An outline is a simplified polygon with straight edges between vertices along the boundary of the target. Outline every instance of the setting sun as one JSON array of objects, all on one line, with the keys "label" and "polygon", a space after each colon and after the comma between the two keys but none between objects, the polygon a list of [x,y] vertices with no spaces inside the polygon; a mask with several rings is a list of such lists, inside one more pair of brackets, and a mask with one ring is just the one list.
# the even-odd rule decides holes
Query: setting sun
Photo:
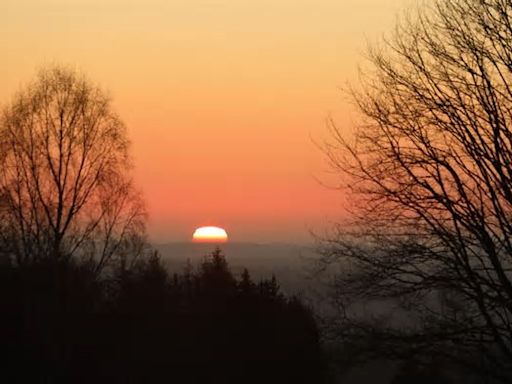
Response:
[{"label": "setting sun", "polygon": [[193,242],[228,242],[228,237],[227,232],[223,228],[212,226],[207,226],[205,227],[200,227],[195,230],[193,236]]}]

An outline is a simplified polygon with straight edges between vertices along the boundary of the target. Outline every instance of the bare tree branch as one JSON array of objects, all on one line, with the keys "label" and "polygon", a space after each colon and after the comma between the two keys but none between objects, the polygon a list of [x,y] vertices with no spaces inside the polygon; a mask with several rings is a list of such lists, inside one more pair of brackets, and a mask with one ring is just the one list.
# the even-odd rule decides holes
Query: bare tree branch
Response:
[{"label": "bare tree branch", "polygon": [[[439,0],[399,23],[393,36],[383,49],[370,49],[371,72],[364,74],[362,88],[352,92],[362,118],[353,140],[349,141],[337,126],[332,126],[332,142],[325,147],[332,166],[342,174],[354,202],[353,219],[350,225],[338,226],[322,247],[323,262],[330,265],[340,262],[344,269],[337,278],[337,297],[346,312],[349,304],[375,300],[391,300],[401,307],[394,313],[415,318],[408,330],[401,323],[379,328],[386,335],[400,341],[403,352],[405,343],[420,339],[426,350],[452,350],[451,359],[479,368],[474,356],[483,352],[493,366],[499,367],[501,379],[508,382],[512,376],[512,147],[512,0]],[[351,330],[377,330],[363,319],[346,318],[341,324],[348,338]]]}]

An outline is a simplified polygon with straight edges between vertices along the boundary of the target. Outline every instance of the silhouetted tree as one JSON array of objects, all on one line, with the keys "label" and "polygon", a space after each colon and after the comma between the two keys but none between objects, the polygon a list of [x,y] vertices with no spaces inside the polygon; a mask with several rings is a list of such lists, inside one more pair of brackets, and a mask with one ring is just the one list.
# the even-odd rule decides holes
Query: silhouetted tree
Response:
[{"label": "silhouetted tree", "polygon": [[[341,172],[344,183],[353,194],[353,220],[338,226],[322,245],[323,261],[327,266],[339,262],[343,271],[336,279],[336,299],[340,307],[340,326],[336,329],[345,340],[360,340],[378,334],[387,356],[419,353],[436,354],[507,382],[512,379],[512,27],[512,2],[508,0],[439,0],[421,8],[417,14],[400,23],[385,48],[370,50],[371,69],[363,75],[363,90],[353,92],[362,118],[353,141],[334,126],[332,131],[334,140],[326,148],[335,169]],[[371,320],[354,314],[366,303],[385,302],[394,312]]]},{"label": "silhouetted tree", "polygon": [[235,279],[230,271],[225,257],[220,248],[216,248],[211,254],[207,255],[200,267],[198,278],[204,292],[213,294],[217,292],[224,294],[227,292],[233,292],[233,288],[235,287]]},{"label": "silhouetted tree", "polygon": [[279,291],[280,287],[274,274],[271,278],[270,280],[264,280],[259,283],[259,287],[260,293],[269,297],[276,297],[279,295]]},{"label": "silhouetted tree", "polygon": [[141,199],[133,187],[129,176],[130,160],[125,126],[112,110],[109,98],[101,89],[73,70],[58,66],[51,66],[40,71],[35,81],[20,91],[2,111],[0,118],[0,188],[1,250],[19,264],[50,258],[55,260],[68,259],[73,256],[93,262],[97,272],[114,256],[122,258],[139,253],[143,247],[144,219],[145,213]]},{"label": "silhouetted tree", "polygon": [[242,273],[240,281],[238,284],[239,289],[243,295],[249,295],[253,293],[255,289],[255,285],[251,279],[249,272],[245,267]]}]

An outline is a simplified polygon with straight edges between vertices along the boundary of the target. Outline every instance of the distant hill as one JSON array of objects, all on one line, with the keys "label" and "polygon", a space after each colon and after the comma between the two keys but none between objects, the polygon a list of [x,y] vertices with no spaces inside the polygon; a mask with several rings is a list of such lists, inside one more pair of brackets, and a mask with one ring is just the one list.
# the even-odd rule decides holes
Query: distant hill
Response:
[{"label": "distant hill", "polygon": [[309,279],[311,263],[311,259],[315,257],[314,247],[310,246],[282,243],[259,244],[255,243],[239,243],[233,242],[221,244],[182,242],[176,243],[156,244],[152,245],[159,251],[163,261],[171,272],[181,272],[187,260],[191,261],[194,266],[200,262],[204,256],[219,246],[224,253],[233,273],[238,276],[246,267],[255,281],[275,275],[281,286],[282,291],[289,294],[305,294],[314,280]]}]

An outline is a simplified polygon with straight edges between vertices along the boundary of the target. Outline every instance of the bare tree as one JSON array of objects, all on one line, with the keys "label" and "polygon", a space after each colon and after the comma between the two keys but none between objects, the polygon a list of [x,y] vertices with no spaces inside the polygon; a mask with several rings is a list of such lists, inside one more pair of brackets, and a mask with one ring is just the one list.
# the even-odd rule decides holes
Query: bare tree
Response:
[{"label": "bare tree", "polygon": [[0,213],[3,230],[1,236],[3,250],[19,264],[42,259],[65,260],[75,257],[93,261],[98,272],[115,256],[123,257],[129,247],[132,253],[136,244],[139,249],[144,236],[145,211],[141,198],[134,188],[129,175],[131,164],[125,126],[112,110],[109,98],[103,91],[74,70],[58,66],[41,69],[35,81],[18,93],[2,111],[0,123]]},{"label": "bare tree", "polygon": [[[336,278],[335,297],[341,311],[339,333],[346,341],[378,336],[389,354],[406,355],[412,352],[425,351],[488,373],[506,382],[511,381],[512,363],[512,0],[433,0],[400,23],[391,39],[380,48],[369,49],[371,69],[362,75],[362,87],[354,92],[355,101],[361,114],[361,123],[356,130],[354,138],[348,138],[333,124],[332,139],[326,148],[332,164],[343,176],[343,181],[351,193],[353,206],[350,222],[337,226],[321,247],[323,264],[341,263],[342,271]],[[387,322],[380,316],[370,320],[354,314],[353,305],[378,300],[394,306],[394,314],[388,314]]]}]

